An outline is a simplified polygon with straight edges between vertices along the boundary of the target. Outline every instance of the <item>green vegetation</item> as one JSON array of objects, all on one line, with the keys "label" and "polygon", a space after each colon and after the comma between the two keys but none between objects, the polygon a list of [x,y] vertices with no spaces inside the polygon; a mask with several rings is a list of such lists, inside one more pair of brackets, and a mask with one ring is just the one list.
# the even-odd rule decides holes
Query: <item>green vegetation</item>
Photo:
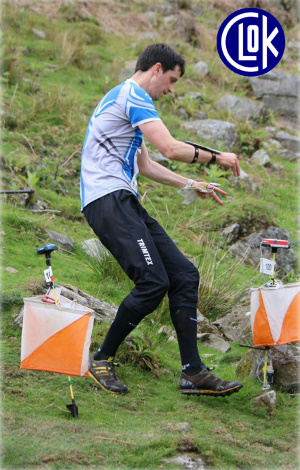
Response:
[{"label": "green vegetation", "polygon": [[[118,305],[129,291],[131,283],[110,256],[100,262],[88,258],[81,248],[81,242],[94,236],[80,211],[79,190],[80,154],[89,117],[102,95],[120,81],[119,74],[126,60],[134,60],[149,42],[139,37],[139,30],[147,30],[139,15],[149,3],[144,1],[110,2],[110,14],[101,3],[101,17],[106,17],[109,27],[104,28],[95,8],[82,7],[82,3],[51,5],[51,14],[47,8],[48,2],[38,2],[33,12],[24,2],[3,2],[2,21],[3,40],[0,78],[3,101],[1,163],[3,189],[33,188],[35,193],[30,202],[40,201],[48,212],[32,212],[23,196],[11,195],[2,198],[2,263],[1,274],[2,332],[1,336],[2,368],[2,468],[34,468],[63,469],[72,468],[135,469],[174,468],[163,460],[181,454],[202,457],[211,469],[254,469],[297,468],[297,398],[278,392],[276,410],[258,409],[252,399],[261,393],[261,385],[248,378],[239,394],[223,399],[180,397],[178,390],[180,363],[177,343],[168,342],[168,335],[156,334],[163,325],[171,326],[167,298],[138,328],[120,349],[118,374],[130,389],[130,394],[120,397],[101,392],[90,379],[76,377],[73,381],[76,401],[79,407],[79,420],[73,420],[65,406],[70,400],[67,376],[19,369],[21,330],[14,321],[22,306],[24,297],[36,295],[43,287],[44,260],[36,256],[36,249],[50,241],[45,229],[50,229],[72,237],[76,243],[72,253],[60,248],[51,259],[56,282],[75,286],[104,301]],[[299,183],[297,163],[271,156],[280,169],[274,171],[254,165],[249,156],[265,142],[267,125],[280,128],[278,116],[271,112],[257,123],[244,122],[215,109],[214,104],[224,93],[234,93],[243,97],[251,96],[248,81],[221,67],[215,51],[215,34],[220,23],[230,12],[227,1],[207,2],[200,1],[202,12],[198,19],[202,29],[199,42],[183,43],[164,28],[161,14],[157,11],[153,20],[158,41],[169,42],[185,55],[188,65],[203,59],[210,65],[210,79],[199,79],[189,65],[186,74],[177,85],[175,97],[168,96],[158,104],[158,111],[176,139],[198,140],[181,129],[181,107],[193,118],[200,110],[215,119],[228,119],[237,125],[238,139],[233,151],[241,155],[241,166],[259,186],[259,193],[252,194],[245,186],[233,187],[228,180],[228,174],[216,167],[193,166],[172,162],[170,168],[191,178],[220,182],[229,195],[221,208],[210,199],[182,207],[180,197],[173,188],[161,186],[142,177],[139,181],[142,204],[161,223],[183,252],[193,260],[199,269],[201,278],[199,310],[213,320],[228,312],[238,297],[247,287],[260,285],[262,281],[256,270],[232,259],[221,233],[225,226],[238,221],[243,236],[271,225],[281,226],[291,234],[293,248],[299,254],[297,217],[298,203],[295,189]],[[201,354],[207,355],[207,365],[215,368],[216,374],[228,379],[234,378],[237,364],[246,350],[233,343],[231,351],[225,355],[201,346]],[[92,350],[96,349],[107,324],[96,323],[92,335]],[[200,91],[204,99],[199,103],[187,97],[177,100],[187,92]],[[278,69],[295,73],[294,66],[285,57]],[[296,38],[296,28],[287,22],[284,26],[288,39]],[[188,422],[190,431],[179,430],[178,423]],[[37,37],[32,28],[45,32],[46,39]],[[297,280],[300,272],[296,269],[287,279]],[[127,36],[124,21],[132,28],[133,36]],[[18,270],[13,274],[4,269],[9,266]],[[184,9],[188,2],[180,2]]]}]

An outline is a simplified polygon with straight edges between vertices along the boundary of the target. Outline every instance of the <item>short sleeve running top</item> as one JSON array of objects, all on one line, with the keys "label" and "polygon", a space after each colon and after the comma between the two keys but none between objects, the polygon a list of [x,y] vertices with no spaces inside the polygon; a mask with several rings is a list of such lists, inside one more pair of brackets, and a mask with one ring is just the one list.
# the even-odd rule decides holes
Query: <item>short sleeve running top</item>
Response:
[{"label": "short sleeve running top", "polygon": [[81,182],[80,186],[81,202],[81,209],[91,202],[107,194],[120,189],[126,189],[137,195],[137,176],[138,172],[137,155],[143,141],[143,137],[139,125],[151,121],[160,120],[152,99],[147,92],[132,79],[128,79],[114,88],[105,95],[92,114],[87,129],[81,157]]}]

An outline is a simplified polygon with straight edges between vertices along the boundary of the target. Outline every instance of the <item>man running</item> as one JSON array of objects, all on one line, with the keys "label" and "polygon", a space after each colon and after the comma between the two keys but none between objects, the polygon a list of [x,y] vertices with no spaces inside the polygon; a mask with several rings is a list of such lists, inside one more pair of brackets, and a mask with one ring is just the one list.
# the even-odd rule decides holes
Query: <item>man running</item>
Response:
[{"label": "man running", "polygon": [[[91,117],[87,130],[82,152],[81,169],[81,191],[82,209],[89,224],[102,243],[112,254],[135,285],[133,289],[120,304],[115,318],[99,350],[90,357],[89,374],[103,389],[116,393],[127,393],[127,388],[117,377],[114,367],[114,357],[121,343],[143,318],[155,310],[167,293],[169,298],[170,315],[176,331],[182,363],[182,371],[180,383],[180,394],[223,396],[239,391],[242,386],[240,382],[222,380],[211,373],[200,359],[197,344],[197,311],[199,276],[198,270],[181,252],[159,224],[141,205],[138,198],[137,177],[138,173],[154,181],[179,188],[192,186],[201,189],[208,185],[203,182],[197,182],[177,174],[153,161],[149,157],[143,135],[168,159],[187,163],[212,163],[231,168],[235,176],[240,176],[238,157],[232,153],[213,154],[174,139],[159,117],[153,102],[174,91],[175,84],[185,72],[185,60],[167,44],[152,44],[144,50],[138,59],[134,75],[108,92],[99,103]],[[198,193],[201,198],[212,196],[218,204],[223,204],[218,195],[226,195],[220,188],[208,186],[212,193]]]}]

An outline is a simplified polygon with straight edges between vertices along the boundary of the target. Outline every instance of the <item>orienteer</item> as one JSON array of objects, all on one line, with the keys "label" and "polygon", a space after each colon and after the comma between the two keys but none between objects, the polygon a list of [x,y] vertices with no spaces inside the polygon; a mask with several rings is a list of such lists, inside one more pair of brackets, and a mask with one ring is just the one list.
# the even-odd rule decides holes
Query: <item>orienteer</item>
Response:
[{"label": "orienteer", "polygon": [[[116,393],[126,393],[128,389],[117,376],[114,367],[114,358],[119,346],[129,333],[149,314],[155,310],[166,294],[168,294],[170,315],[176,331],[182,363],[182,370],[179,389],[182,394],[224,396],[239,391],[242,386],[241,382],[222,380],[211,373],[200,358],[197,345],[197,311],[199,276],[198,270],[180,251],[157,221],[149,215],[139,202],[137,179],[138,173],[154,181],[177,188],[195,187],[201,189],[207,187],[207,183],[194,181],[175,173],[153,161],[149,157],[143,135],[168,159],[188,163],[215,163],[223,167],[231,168],[235,176],[240,176],[238,157],[232,153],[213,154],[174,139],[158,115],[153,102],[174,91],[175,83],[184,75],[185,61],[176,51],[166,44],[159,43],[148,46],[139,56],[134,75],[114,88],[105,95],[96,108],[89,122],[83,147],[81,163],[81,194],[82,210],[89,224],[104,246],[111,252],[125,272],[134,283],[134,288],[121,302],[114,320],[99,350],[90,356],[89,374],[102,389]],[[197,193],[202,200],[210,196],[221,205],[220,195],[227,195],[220,189],[209,185],[210,193]]]}]

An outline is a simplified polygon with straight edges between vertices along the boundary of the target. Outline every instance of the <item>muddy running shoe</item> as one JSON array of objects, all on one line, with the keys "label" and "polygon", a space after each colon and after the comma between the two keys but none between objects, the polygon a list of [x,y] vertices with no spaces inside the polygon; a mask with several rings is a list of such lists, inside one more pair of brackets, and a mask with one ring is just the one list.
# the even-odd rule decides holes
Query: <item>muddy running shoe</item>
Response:
[{"label": "muddy running shoe", "polygon": [[198,395],[221,396],[227,396],[239,391],[243,386],[241,382],[235,381],[230,382],[221,379],[211,373],[208,369],[204,369],[197,374],[193,376],[188,376],[184,373],[182,373],[180,381],[180,393],[188,395]]},{"label": "muddy running shoe", "polygon": [[107,360],[102,360],[98,361],[94,360],[94,355],[92,354],[89,358],[89,374],[101,388],[107,391],[114,393],[127,393],[128,391],[127,387],[119,380],[115,372],[114,366],[115,366],[113,356]]}]

